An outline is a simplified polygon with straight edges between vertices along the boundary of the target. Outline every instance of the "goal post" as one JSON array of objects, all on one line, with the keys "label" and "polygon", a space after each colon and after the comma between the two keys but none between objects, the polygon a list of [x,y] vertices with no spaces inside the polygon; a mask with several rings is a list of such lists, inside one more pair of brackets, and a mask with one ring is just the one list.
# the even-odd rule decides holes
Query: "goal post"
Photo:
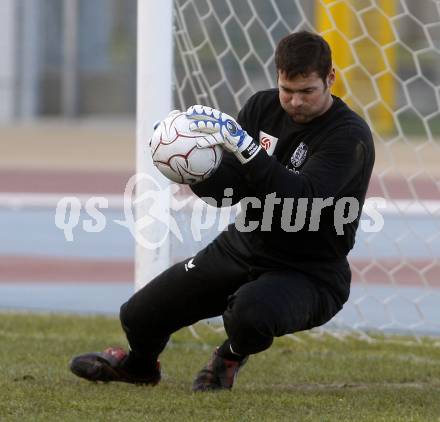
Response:
[{"label": "goal post", "polygon": [[[166,116],[173,107],[172,94],[173,33],[172,28],[172,0],[151,1],[147,0],[138,0],[137,59],[137,114],[136,147],[136,166],[137,180],[133,183],[136,193],[134,204],[136,218],[135,222],[140,222],[146,211],[147,204],[142,200],[136,201],[147,191],[165,189],[168,184],[155,168],[148,150],[148,142],[154,123]],[[161,240],[154,221],[150,220],[145,226],[135,225],[136,240],[135,251],[135,290],[139,288],[168,267],[171,260],[170,253],[169,236]],[[161,207],[164,209],[169,208],[170,196],[160,195],[154,199],[162,202]],[[146,245],[138,239],[146,239],[150,242]],[[151,248],[149,244],[158,246]],[[152,176],[151,179],[142,175]]]},{"label": "goal post", "polygon": [[[138,0],[138,148],[137,165],[138,172],[154,175],[157,181],[165,182],[151,164],[145,143],[152,130],[152,121],[165,117],[171,109],[184,110],[192,104],[207,104],[234,116],[253,92],[277,85],[273,55],[277,42],[288,33],[304,29],[320,32],[332,47],[338,80],[334,93],[340,96],[365,118],[372,129],[376,148],[376,161],[368,196],[383,198],[384,229],[379,232],[367,232],[359,228],[355,248],[349,255],[353,276],[352,293],[342,312],[331,322],[330,326],[361,330],[402,331],[414,333],[440,334],[440,168],[437,163],[440,151],[440,1],[415,2],[400,0],[167,0],[158,5],[148,0]],[[167,266],[193,255],[219,233],[218,226],[204,231],[203,239],[196,239],[188,229],[192,208],[187,207],[176,213],[170,212],[183,235],[183,242],[171,234],[158,250],[147,250],[137,245],[136,264],[136,284],[138,288]],[[180,188],[176,197],[180,202],[188,193],[188,189]],[[176,196],[170,195],[162,205],[169,208]],[[151,224],[149,235],[154,236],[160,224]],[[145,214],[145,209],[136,204],[139,218]],[[366,209],[372,209],[367,198]]]}]

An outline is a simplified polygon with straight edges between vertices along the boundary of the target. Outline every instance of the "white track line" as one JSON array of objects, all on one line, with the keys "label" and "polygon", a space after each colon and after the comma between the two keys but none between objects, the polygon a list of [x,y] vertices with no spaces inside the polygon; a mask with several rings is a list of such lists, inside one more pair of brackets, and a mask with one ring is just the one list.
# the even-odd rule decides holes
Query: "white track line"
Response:
[{"label": "white track line", "polygon": [[64,198],[69,197],[73,197],[78,199],[83,207],[91,197],[103,197],[107,199],[109,204],[109,209],[123,209],[124,199],[123,195],[101,194],[86,194],[64,193],[55,194],[49,193],[28,193],[24,192],[16,193],[8,193],[0,192],[0,208],[13,209],[44,208],[42,209],[56,208],[59,201]]},{"label": "white track line", "polygon": [[[46,209],[55,208],[61,199],[67,197],[74,197],[78,199],[83,206],[91,197],[105,197],[108,201],[109,209],[123,209],[124,205],[124,196],[112,194],[85,194],[63,193],[56,194],[48,193],[28,193],[24,192],[16,193],[10,193],[0,192],[0,208],[7,209],[17,209],[15,210],[34,208],[39,208]],[[380,214],[387,215],[416,216],[435,216],[440,217],[440,200],[395,200],[383,199],[382,206],[378,206],[375,198],[368,198],[364,205],[364,212],[376,208]]]},{"label": "white track line", "polygon": [[403,199],[394,200],[390,199],[383,199],[383,203],[384,207],[377,206],[376,198],[368,198],[365,202],[363,209],[365,213],[372,209],[376,208],[381,215],[399,215],[403,217],[406,216],[435,216],[440,217],[440,200],[425,200]]}]

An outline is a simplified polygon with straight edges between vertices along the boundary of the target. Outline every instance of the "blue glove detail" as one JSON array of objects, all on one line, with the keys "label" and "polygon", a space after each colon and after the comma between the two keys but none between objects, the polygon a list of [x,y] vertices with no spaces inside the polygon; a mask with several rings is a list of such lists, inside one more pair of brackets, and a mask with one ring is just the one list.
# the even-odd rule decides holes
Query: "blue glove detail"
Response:
[{"label": "blue glove detail", "polygon": [[259,143],[255,142],[252,137],[248,135],[246,131],[229,115],[213,108],[201,105],[190,106],[186,113],[188,118],[195,121],[190,126],[191,130],[206,133],[213,134],[216,138],[223,146],[227,150],[234,153],[241,163],[245,163],[251,160],[258,152],[261,148]]}]

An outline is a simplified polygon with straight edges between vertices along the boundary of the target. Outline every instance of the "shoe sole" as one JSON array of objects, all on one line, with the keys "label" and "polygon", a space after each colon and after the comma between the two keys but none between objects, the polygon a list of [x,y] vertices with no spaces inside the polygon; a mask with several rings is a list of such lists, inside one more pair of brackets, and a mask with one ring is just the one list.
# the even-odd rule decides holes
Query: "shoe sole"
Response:
[{"label": "shoe sole", "polygon": [[98,357],[94,357],[94,359],[87,360],[83,358],[81,359],[73,359],[70,365],[70,369],[73,373],[79,377],[86,379],[90,381],[101,381],[103,382],[116,381],[119,375],[109,366],[107,361]]},{"label": "shoe sole", "polygon": [[122,378],[120,373],[113,369],[105,359],[98,356],[94,356],[93,359],[86,359],[83,357],[73,359],[70,364],[70,371],[77,376],[93,382],[122,382],[140,385],[149,385],[154,386],[158,384],[162,376],[152,377],[151,379],[139,380]]}]

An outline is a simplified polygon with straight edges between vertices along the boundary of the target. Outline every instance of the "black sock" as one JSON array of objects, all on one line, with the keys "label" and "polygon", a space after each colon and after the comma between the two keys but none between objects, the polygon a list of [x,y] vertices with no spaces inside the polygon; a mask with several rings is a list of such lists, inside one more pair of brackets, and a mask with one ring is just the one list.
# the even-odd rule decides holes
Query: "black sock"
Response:
[{"label": "black sock", "polygon": [[228,339],[218,348],[217,353],[220,356],[225,359],[236,361],[241,361],[247,356],[240,355],[232,352],[229,339]]},{"label": "black sock", "polygon": [[157,358],[150,356],[139,356],[131,351],[130,351],[128,355],[125,359],[122,365],[125,370],[129,373],[139,375],[147,375],[152,373],[156,371],[157,365]]}]

